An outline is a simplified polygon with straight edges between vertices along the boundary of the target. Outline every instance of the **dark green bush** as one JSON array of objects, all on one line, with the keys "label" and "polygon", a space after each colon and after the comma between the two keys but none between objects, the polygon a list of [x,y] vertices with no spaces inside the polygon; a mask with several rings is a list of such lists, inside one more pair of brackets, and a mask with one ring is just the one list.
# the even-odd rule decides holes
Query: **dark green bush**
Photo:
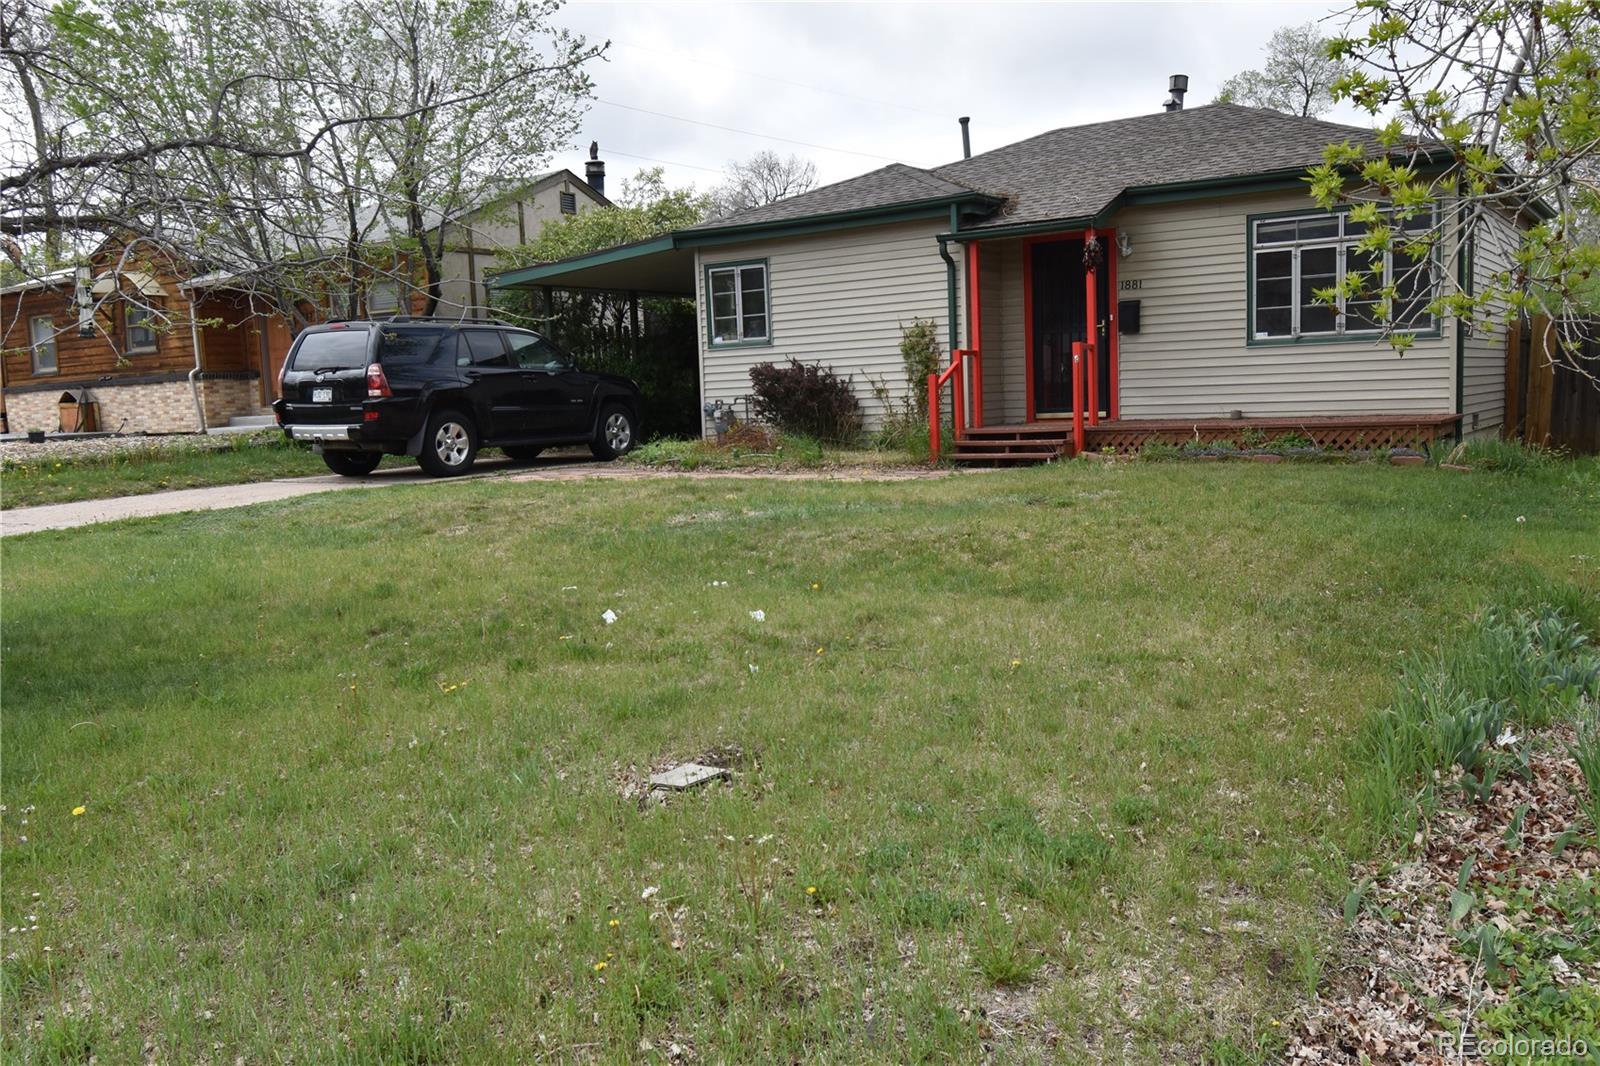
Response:
[{"label": "dark green bush", "polygon": [[786,365],[762,364],[752,367],[749,373],[752,382],[753,408],[756,417],[787,433],[811,437],[830,443],[853,443],[859,439],[863,426],[862,412],[849,378],[841,378],[831,368],[802,363],[791,358]]}]

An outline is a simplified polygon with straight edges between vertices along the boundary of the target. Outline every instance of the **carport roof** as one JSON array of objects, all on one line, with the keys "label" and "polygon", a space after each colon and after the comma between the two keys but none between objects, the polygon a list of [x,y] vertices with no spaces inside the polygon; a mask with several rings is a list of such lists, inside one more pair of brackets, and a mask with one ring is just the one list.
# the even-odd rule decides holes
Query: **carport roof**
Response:
[{"label": "carport roof", "polygon": [[502,272],[488,279],[491,288],[533,288],[545,285],[569,289],[634,292],[648,295],[694,297],[695,289],[693,250],[680,242],[676,234],[668,234],[558,261]]}]

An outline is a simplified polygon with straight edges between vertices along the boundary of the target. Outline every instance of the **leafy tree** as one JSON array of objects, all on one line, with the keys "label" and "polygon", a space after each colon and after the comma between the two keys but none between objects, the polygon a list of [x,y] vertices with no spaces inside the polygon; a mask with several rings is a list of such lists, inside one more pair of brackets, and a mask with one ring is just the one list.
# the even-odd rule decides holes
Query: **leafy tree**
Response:
[{"label": "leafy tree", "polygon": [[1267,60],[1263,68],[1244,71],[1223,82],[1217,101],[1270,109],[1304,117],[1317,117],[1331,109],[1334,103],[1332,87],[1346,73],[1347,67],[1327,54],[1327,40],[1313,22],[1298,26],[1281,27],[1273,33],[1266,48]]},{"label": "leafy tree", "polygon": [[39,244],[66,239],[78,255],[107,235],[131,249],[156,249],[214,274],[293,321],[304,321],[302,306],[355,305],[364,276],[383,272],[410,286],[415,262],[422,263],[422,289],[437,299],[441,251],[438,223],[465,205],[488,180],[538,170],[573,130],[590,86],[583,67],[603,51],[553,25],[553,0],[13,0],[0,13],[0,69],[11,75],[0,91],[23,104],[32,135],[11,135],[0,148],[0,232],[18,241],[15,260],[37,270]]},{"label": "leafy tree", "polygon": [[[503,291],[494,296],[497,312],[543,331],[580,356],[586,367],[627,375],[638,382],[644,395],[646,430],[653,435],[698,435],[698,324],[693,300],[551,289],[543,292]],[[501,254],[496,262],[503,270],[554,261],[656,237],[704,221],[710,209],[710,198],[690,188],[672,189],[666,185],[661,167],[640,170],[632,179],[625,180],[613,206],[599,208],[548,223],[534,241]]]},{"label": "leafy tree", "polygon": [[658,236],[703,221],[711,209],[710,199],[691,188],[671,189],[666,184],[662,167],[644,168],[622,183],[621,193],[610,207],[598,208],[547,223],[540,234],[529,243],[501,254],[500,267],[505,269],[550,262]]},{"label": "leafy tree", "polygon": [[[1510,264],[1474,286],[1460,284],[1455,269],[1443,269],[1432,312],[1485,326],[1524,313],[1549,315],[1567,342],[1562,357],[1593,377],[1577,352],[1588,308],[1585,291],[1600,274],[1600,248],[1583,239],[1582,222],[1600,207],[1596,165],[1600,152],[1600,22],[1592,3],[1569,0],[1385,0],[1360,4],[1340,36],[1329,43],[1329,57],[1353,67],[1333,85],[1335,99],[1348,99],[1384,121],[1374,152],[1347,143],[1330,146],[1310,177],[1313,198],[1324,207],[1351,204],[1351,217],[1370,226],[1360,250],[1399,248],[1417,263],[1453,255],[1458,247],[1508,258]],[[1359,269],[1320,295],[1325,298],[1375,293],[1380,316],[1393,327],[1396,286]],[[1413,337],[1394,329],[1390,342],[1403,352]],[[1513,219],[1534,223],[1524,230],[1513,227]]]},{"label": "leafy tree", "polygon": [[783,157],[770,150],[762,150],[743,162],[735,161],[728,164],[726,181],[712,192],[713,216],[720,218],[757,206],[762,206],[809,191],[817,186],[816,167],[812,162],[795,155]]}]

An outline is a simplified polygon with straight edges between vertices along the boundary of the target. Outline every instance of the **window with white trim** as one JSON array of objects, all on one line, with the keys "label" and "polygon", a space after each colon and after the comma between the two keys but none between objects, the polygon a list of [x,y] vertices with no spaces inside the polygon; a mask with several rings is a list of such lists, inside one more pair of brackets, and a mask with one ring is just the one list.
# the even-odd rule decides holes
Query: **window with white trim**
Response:
[{"label": "window with white trim", "polygon": [[711,267],[708,271],[708,284],[711,345],[766,342],[770,337],[767,268],[764,262]]},{"label": "window with white trim", "polygon": [[151,308],[129,302],[124,307],[124,342],[128,353],[144,353],[157,351],[158,346],[158,338],[155,326],[155,313]]},{"label": "window with white trim", "polygon": [[[1382,290],[1394,286],[1391,327],[1412,332],[1435,329],[1438,321],[1427,308],[1435,293],[1435,263],[1430,255],[1419,260],[1407,255],[1401,248],[1408,236],[1431,228],[1434,220],[1427,214],[1395,223],[1394,248],[1381,252],[1362,251],[1354,247],[1366,236],[1367,226],[1339,213],[1252,220],[1253,281],[1250,336],[1252,340],[1285,340],[1375,335],[1383,329],[1377,310]],[[1344,276],[1357,270],[1370,277],[1365,292],[1348,298],[1340,295],[1333,305],[1316,301],[1315,291],[1335,287]]]},{"label": "window with white trim", "polygon": [[45,315],[30,318],[31,365],[33,374],[55,374],[58,370],[56,334],[52,316]]}]

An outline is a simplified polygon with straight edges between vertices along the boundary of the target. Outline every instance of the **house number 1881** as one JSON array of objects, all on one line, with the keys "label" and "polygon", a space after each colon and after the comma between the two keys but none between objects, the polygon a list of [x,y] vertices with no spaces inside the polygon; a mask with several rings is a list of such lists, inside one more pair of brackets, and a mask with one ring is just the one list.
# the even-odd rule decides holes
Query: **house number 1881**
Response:
[{"label": "house number 1881", "polygon": [[1119,291],[1134,291],[1142,288],[1142,279],[1119,279]]}]

